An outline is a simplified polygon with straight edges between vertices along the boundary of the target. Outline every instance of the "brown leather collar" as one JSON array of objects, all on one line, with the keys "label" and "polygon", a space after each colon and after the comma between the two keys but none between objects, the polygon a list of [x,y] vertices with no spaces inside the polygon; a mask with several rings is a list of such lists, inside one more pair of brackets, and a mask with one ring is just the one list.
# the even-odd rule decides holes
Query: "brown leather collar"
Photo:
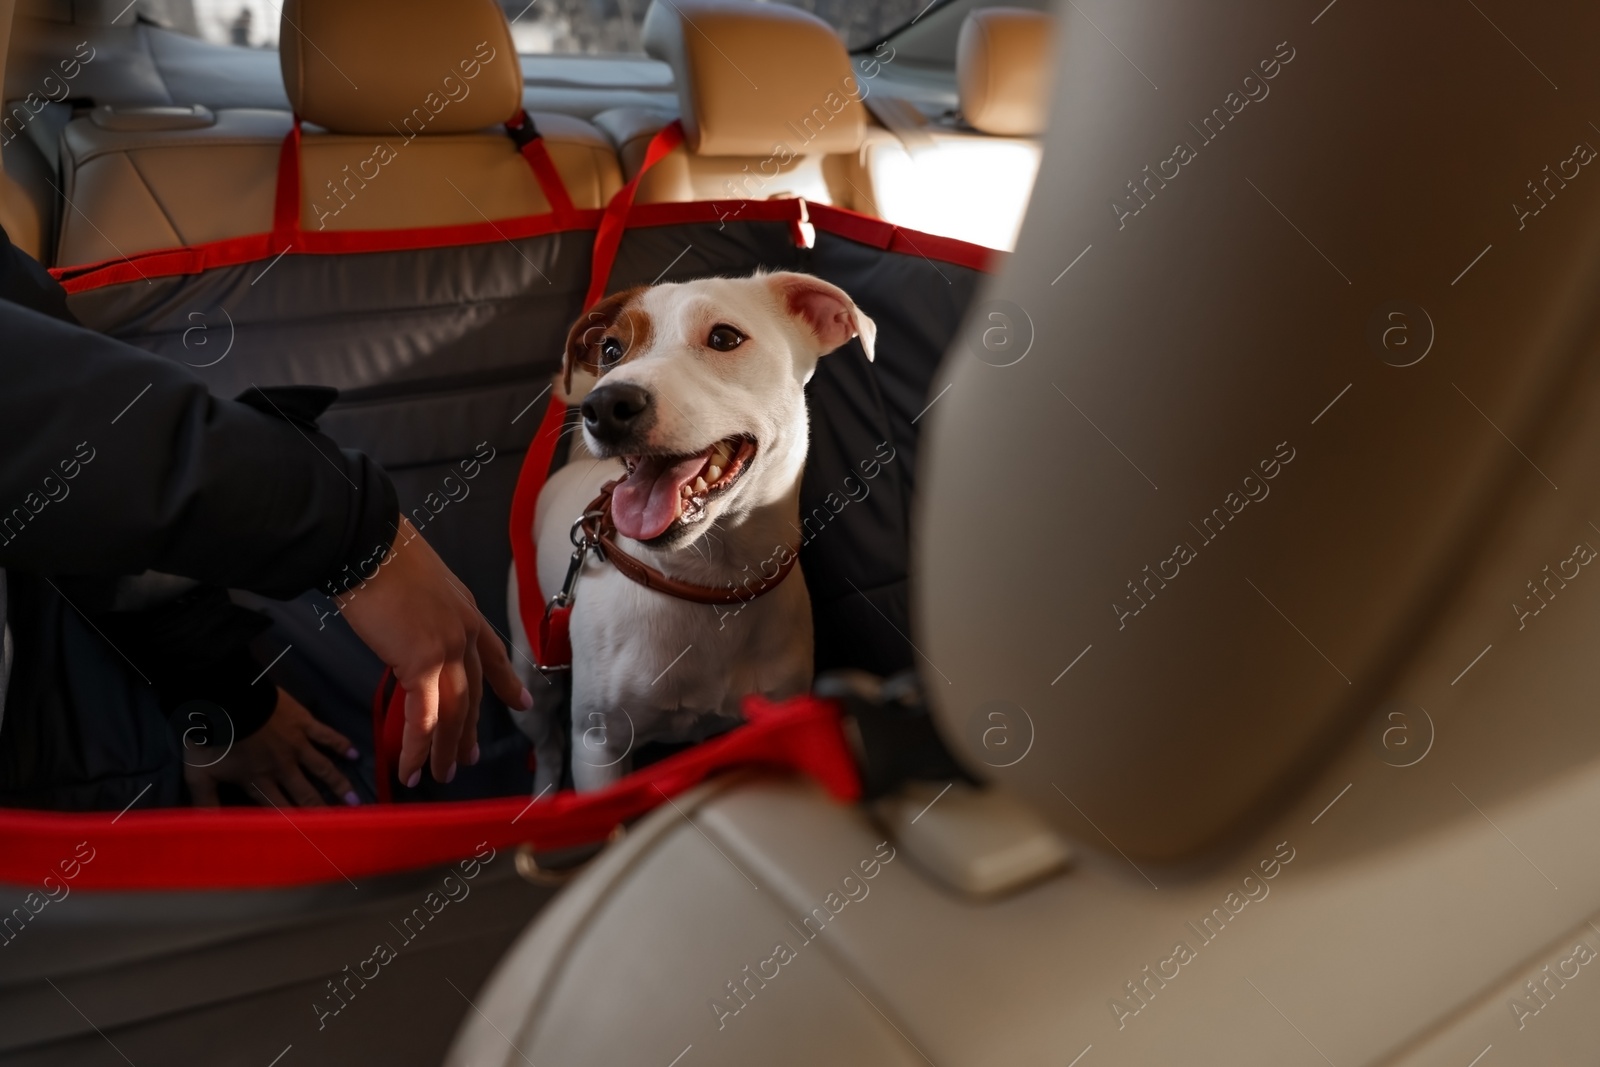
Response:
[{"label": "brown leather collar", "polygon": [[770,579],[758,573],[754,579],[738,586],[731,585],[724,589],[700,585],[672,577],[626,553],[615,542],[616,531],[611,513],[613,491],[618,482],[612,480],[601,487],[600,494],[586,509],[579,526],[592,545],[598,546],[604,560],[609,562],[627,578],[646,587],[683,600],[705,604],[731,604],[748,602],[776,588],[788,575],[797,560],[797,548],[788,549],[786,558],[779,562],[777,573]]}]

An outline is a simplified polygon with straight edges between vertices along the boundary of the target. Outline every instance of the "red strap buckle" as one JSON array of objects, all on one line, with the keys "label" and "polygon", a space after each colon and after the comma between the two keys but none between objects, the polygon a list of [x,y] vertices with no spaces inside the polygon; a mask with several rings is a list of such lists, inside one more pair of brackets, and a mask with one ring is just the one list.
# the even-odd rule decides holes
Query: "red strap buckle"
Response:
[{"label": "red strap buckle", "polygon": [[553,607],[541,617],[539,628],[539,670],[552,671],[570,668],[572,661],[572,651],[569,631],[571,606]]}]

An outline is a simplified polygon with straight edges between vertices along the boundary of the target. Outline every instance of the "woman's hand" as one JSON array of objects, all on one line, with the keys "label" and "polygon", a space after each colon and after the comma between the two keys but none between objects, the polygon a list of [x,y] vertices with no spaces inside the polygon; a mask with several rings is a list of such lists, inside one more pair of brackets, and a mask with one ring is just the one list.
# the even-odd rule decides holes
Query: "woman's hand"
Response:
[{"label": "woman's hand", "polygon": [[340,611],[357,635],[392,669],[405,694],[404,727],[397,770],[399,780],[410,788],[419,782],[424,762],[429,764],[435,781],[451,782],[459,764],[474,764],[478,757],[477,724],[484,681],[510,707],[526,711],[534,701],[512,669],[504,644],[475,606],[475,600],[410,523],[402,518],[396,541],[374,577],[339,598]]},{"label": "woman's hand", "polygon": [[325,746],[351,761],[360,755],[347,738],[314,718],[305,707],[280,688],[272,716],[258,731],[235,743],[225,757],[207,767],[185,765],[185,775],[195,806],[218,807],[217,784],[226,782],[241,786],[259,802],[263,800],[277,806],[324,806],[322,796],[304,772],[310,772],[349,806],[361,803],[347,778],[318,746]]}]

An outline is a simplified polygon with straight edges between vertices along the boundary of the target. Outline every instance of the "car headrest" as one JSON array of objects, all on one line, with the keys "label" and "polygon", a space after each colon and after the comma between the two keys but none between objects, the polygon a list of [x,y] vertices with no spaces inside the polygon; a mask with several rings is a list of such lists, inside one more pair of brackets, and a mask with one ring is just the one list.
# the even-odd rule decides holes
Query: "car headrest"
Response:
[{"label": "car headrest", "polygon": [[969,13],[961,26],[957,51],[957,74],[960,111],[968,124],[981,132],[1006,136],[1034,136],[1043,132],[1047,123],[1051,52],[1055,20],[1048,14],[1022,8],[986,8]]},{"label": "car headrest", "polygon": [[521,107],[523,82],[518,58],[503,10],[492,0],[458,0],[446,6],[426,0],[285,0],[281,18],[280,63],[290,103],[301,118],[336,133],[409,135],[469,132],[505,121]]},{"label": "car headrest", "polygon": [[812,15],[783,4],[728,0],[674,0],[651,3],[642,28],[645,51],[674,67],[688,149],[699,155],[766,155],[783,148],[797,155],[855,152],[864,137],[867,119],[860,98],[862,90],[842,40],[830,26]]},{"label": "car headrest", "polygon": [[[1490,81],[1456,56],[1504,43],[1467,18],[1443,24],[1421,5],[1390,5],[1380,34],[1356,19],[1316,25],[1259,0],[1097,6],[1098,33],[1060,34],[1047,152],[1016,249],[975,302],[947,355],[918,446],[912,640],[942,735],[973,770],[1011,789],[1077,842],[1125,864],[1215,858],[1291,808],[1337,755],[1359,796],[1399,739],[1419,752],[1429,712],[1446,726],[1470,686],[1489,686],[1508,710],[1547,675],[1506,673],[1523,614],[1544,601],[1466,601],[1467,579],[1490,559],[1518,558],[1532,575],[1569,533],[1520,527],[1526,494],[1569,493],[1565,449],[1593,391],[1594,299],[1600,280],[1600,203],[1558,187],[1599,156],[1580,118],[1550,106],[1552,86],[1507,47],[1517,77]],[[1539,68],[1561,72],[1560,94],[1600,92],[1600,68],[1582,57],[1600,32],[1600,5],[1540,39]],[[1520,117],[1452,183],[1439,180],[1439,145],[1473,143],[1490,105]],[[1353,70],[1386,73],[1356,100],[1348,87]],[[1527,184],[1542,164],[1549,186]]]}]

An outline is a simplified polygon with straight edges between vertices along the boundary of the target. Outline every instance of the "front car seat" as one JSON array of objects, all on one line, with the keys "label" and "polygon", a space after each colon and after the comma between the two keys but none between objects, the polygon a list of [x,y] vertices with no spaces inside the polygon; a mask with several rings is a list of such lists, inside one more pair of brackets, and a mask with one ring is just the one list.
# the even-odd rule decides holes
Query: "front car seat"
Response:
[{"label": "front car seat", "polygon": [[[1600,10],[1273,4],[1255,0],[1200,6],[1169,0],[1083,15],[1067,5],[1049,143],[1022,240],[947,358],[948,392],[931,413],[918,524],[918,646],[941,675],[929,688],[944,735],[972,768],[1077,843],[1075,868],[989,901],[959,896],[867,812],[833,806],[806,784],[768,779],[717,782],[653,815],[570,887],[513,947],[456,1043],[451,1064],[542,1062],[1155,1064],[1546,1064],[1584,1062],[1600,1044],[1600,855],[1589,832],[1600,817],[1600,580],[1586,571],[1600,544],[1599,186],[1591,188],[1596,136],[1582,107],[1600,82],[1586,49],[1600,34]],[[995,755],[994,714],[1030,746],[1019,760]]]}]

